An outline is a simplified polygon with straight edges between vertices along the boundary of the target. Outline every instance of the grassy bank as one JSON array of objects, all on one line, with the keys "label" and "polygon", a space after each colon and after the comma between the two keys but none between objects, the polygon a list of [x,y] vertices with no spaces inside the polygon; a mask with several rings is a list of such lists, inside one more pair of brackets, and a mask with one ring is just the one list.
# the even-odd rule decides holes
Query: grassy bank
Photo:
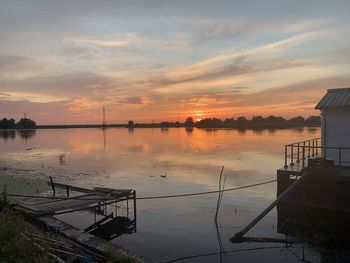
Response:
[{"label": "grassy bank", "polygon": [[7,202],[6,196],[2,196],[0,203],[0,262],[36,263],[47,262],[53,262],[30,240],[28,240],[27,233],[34,232],[34,230],[27,224],[23,218],[12,211]]},{"label": "grassy bank", "polygon": [[[47,243],[43,242],[45,235],[37,228],[27,222],[24,217],[14,212],[11,208],[6,197],[6,193],[2,193],[0,201],[0,263],[44,263],[57,262],[54,257],[50,252],[55,254],[50,247],[47,246]],[[107,258],[105,262],[116,263],[134,263],[138,262],[137,257],[131,255],[118,253],[112,251],[108,251],[105,256]],[[66,262],[84,262],[74,256],[69,256]],[[58,237],[53,237],[51,238],[55,239]],[[91,261],[83,261],[87,263]],[[39,238],[32,238],[35,236]],[[40,238],[42,235],[43,239]]]}]

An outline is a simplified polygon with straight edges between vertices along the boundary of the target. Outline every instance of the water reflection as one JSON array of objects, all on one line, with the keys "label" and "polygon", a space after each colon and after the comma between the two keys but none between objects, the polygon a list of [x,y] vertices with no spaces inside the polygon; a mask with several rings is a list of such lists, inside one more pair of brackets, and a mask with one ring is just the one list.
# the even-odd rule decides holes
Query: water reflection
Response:
[{"label": "water reflection", "polygon": [[0,137],[4,140],[12,139],[12,140],[16,138],[16,134],[20,136],[20,138],[26,141],[27,140],[35,136],[36,132],[36,130],[0,130]]},{"label": "water reflection", "polygon": [[192,134],[193,131],[193,127],[189,127],[185,128],[187,134]]},{"label": "water reflection", "polygon": [[308,132],[311,133],[315,134],[316,132],[317,134],[318,128],[316,128],[310,127],[312,128],[308,128]]},{"label": "water reflection", "polygon": [[[51,176],[58,181],[85,187],[101,186],[119,189],[136,189],[138,197],[180,194],[216,190],[221,167],[224,165],[227,175],[226,188],[230,188],[272,180],[276,178],[276,170],[284,165],[284,145],[293,142],[317,137],[319,130],[314,134],[305,129],[298,131],[291,129],[276,130],[272,132],[267,129],[257,133],[252,130],[218,129],[209,132],[204,129],[190,128],[170,128],[164,133],[159,128],[131,130],[111,128],[104,131],[93,129],[39,130],[25,142],[19,135],[8,141],[0,140],[0,151],[5,154],[0,154],[0,165],[11,167],[2,173],[11,171],[20,176],[46,179]],[[142,212],[138,213],[138,234],[119,236],[114,242],[154,261],[162,262],[191,255],[198,255],[197,262],[216,262],[225,260],[223,255],[227,255],[227,261],[246,262],[270,262],[271,258],[278,262],[290,257],[281,250],[281,244],[239,244],[234,247],[228,241],[233,229],[242,227],[271,202],[276,196],[276,184],[268,184],[263,186],[225,193],[217,226],[213,224],[213,218],[217,196],[213,195],[165,200],[139,201],[138,207]],[[277,225],[276,212],[272,212],[252,230],[251,235],[276,237],[281,238],[281,234],[270,226]],[[93,221],[78,215],[74,220],[78,226],[88,227]],[[64,166],[57,161],[57,155],[67,153],[62,159]],[[159,176],[166,173],[168,177],[164,178]],[[68,224],[73,220],[69,217]],[[29,147],[34,150],[27,151]]]},{"label": "water reflection", "polygon": [[107,129],[105,128],[102,129],[103,143],[103,149],[106,150],[107,138]]},{"label": "water reflection", "polygon": [[108,241],[110,241],[122,235],[127,234],[131,234],[135,232],[136,226],[135,220],[132,220],[127,217],[119,216],[118,216],[114,218],[103,218],[100,222],[99,224],[95,224],[85,229],[85,231],[87,231],[94,235],[99,237]]},{"label": "water reflection", "polygon": [[36,135],[36,130],[19,130],[18,132],[21,138],[25,140],[26,140],[30,139]]},{"label": "water reflection", "polygon": [[[321,262],[344,262],[350,259],[350,243],[349,239],[350,231],[349,225],[350,219],[350,214],[345,212],[340,212],[318,209],[306,206],[287,204],[279,204],[277,207],[278,215],[278,232],[290,236],[291,239],[299,243],[307,243],[311,249],[321,256]],[[302,258],[306,260],[303,252]]]},{"label": "water reflection", "polygon": [[16,133],[14,130],[0,130],[0,137],[5,140],[11,139],[15,139]]}]

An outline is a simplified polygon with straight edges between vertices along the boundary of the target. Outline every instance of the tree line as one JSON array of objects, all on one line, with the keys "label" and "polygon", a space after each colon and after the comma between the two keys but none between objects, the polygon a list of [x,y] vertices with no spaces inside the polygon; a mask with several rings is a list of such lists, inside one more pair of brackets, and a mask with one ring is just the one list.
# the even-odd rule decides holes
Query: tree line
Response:
[{"label": "tree line", "polygon": [[0,120],[0,129],[34,129],[36,128],[36,124],[35,121],[32,120],[27,118],[22,118],[17,122],[12,118],[10,119],[4,118]]},{"label": "tree line", "polygon": [[280,116],[275,116],[271,115],[265,118],[259,115],[260,116],[254,116],[250,120],[243,116],[241,116],[236,119],[232,118],[228,118],[224,120],[217,118],[205,118],[195,122],[191,116],[187,118],[184,124],[185,127],[202,127],[204,128],[213,127],[217,128],[222,127],[285,127],[308,126],[320,126],[321,122],[320,116],[311,116],[305,119],[304,117],[300,116],[295,117],[290,119],[286,119]]}]

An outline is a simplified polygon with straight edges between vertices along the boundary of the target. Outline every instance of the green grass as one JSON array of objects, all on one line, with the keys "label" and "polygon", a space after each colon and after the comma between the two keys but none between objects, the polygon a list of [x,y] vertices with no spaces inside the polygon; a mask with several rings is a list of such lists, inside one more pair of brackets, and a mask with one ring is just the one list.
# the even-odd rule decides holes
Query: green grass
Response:
[{"label": "green grass", "polygon": [[3,263],[23,263],[38,263],[51,262],[51,260],[45,255],[34,245],[32,241],[27,239],[26,235],[29,231],[33,232],[33,230],[27,225],[22,217],[16,214],[10,209],[5,195],[3,195],[0,201],[0,262]]},{"label": "green grass", "polygon": [[[33,240],[28,239],[28,236],[32,236],[29,234],[39,234],[37,230],[30,226],[23,217],[13,211],[8,203],[6,193],[3,192],[0,199],[0,263],[46,263],[55,262],[53,259],[46,255],[45,247],[41,242],[40,245],[41,249],[39,249],[38,245],[34,244]],[[107,251],[107,263],[138,263],[137,257],[124,253],[112,251]],[[74,262],[74,259],[67,261],[70,262]]]},{"label": "green grass", "polygon": [[137,263],[138,261],[136,256],[129,255],[127,254],[123,254],[119,252],[109,251],[107,253],[108,263]]}]

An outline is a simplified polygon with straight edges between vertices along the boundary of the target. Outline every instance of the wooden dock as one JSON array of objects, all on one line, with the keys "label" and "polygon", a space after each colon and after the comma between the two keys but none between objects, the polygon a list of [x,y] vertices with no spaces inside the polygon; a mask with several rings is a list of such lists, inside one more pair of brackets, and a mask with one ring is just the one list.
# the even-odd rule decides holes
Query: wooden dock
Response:
[{"label": "wooden dock", "polygon": [[[56,183],[52,181],[47,184],[52,187],[53,193],[52,197],[39,197],[27,198],[26,200],[22,200],[16,203],[16,209],[24,212],[34,217],[49,215],[56,215],[95,208],[100,209],[104,208],[108,205],[115,204],[122,201],[126,201],[128,206],[129,200],[133,200],[134,208],[134,216],[136,219],[136,191],[129,189],[117,189],[96,187],[91,190],[66,184]],[[56,189],[64,189],[66,192],[66,196],[56,196]]]},{"label": "wooden dock", "polygon": [[[136,191],[131,189],[114,189],[110,188],[96,187],[89,189],[66,184],[56,183],[51,178],[48,184],[52,189],[52,196],[10,196],[10,202],[13,207],[13,209],[31,218],[31,221],[47,229],[79,244],[89,250],[94,252],[98,255],[104,255],[109,251],[118,251],[123,254],[128,254],[129,252],[109,242],[107,242],[123,234],[130,234],[136,231]],[[75,212],[83,210],[88,210],[95,213],[93,224],[85,229],[80,229],[64,222],[55,216],[57,215]],[[118,216],[118,202],[126,202],[127,213],[127,217]],[[132,203],[133,213],[133,218],[129,219],[129,203],[130,199]],[[97,220],[97,215],[102,216],[102,219]],[[140,258],[138,262],[143,262]]]}]

